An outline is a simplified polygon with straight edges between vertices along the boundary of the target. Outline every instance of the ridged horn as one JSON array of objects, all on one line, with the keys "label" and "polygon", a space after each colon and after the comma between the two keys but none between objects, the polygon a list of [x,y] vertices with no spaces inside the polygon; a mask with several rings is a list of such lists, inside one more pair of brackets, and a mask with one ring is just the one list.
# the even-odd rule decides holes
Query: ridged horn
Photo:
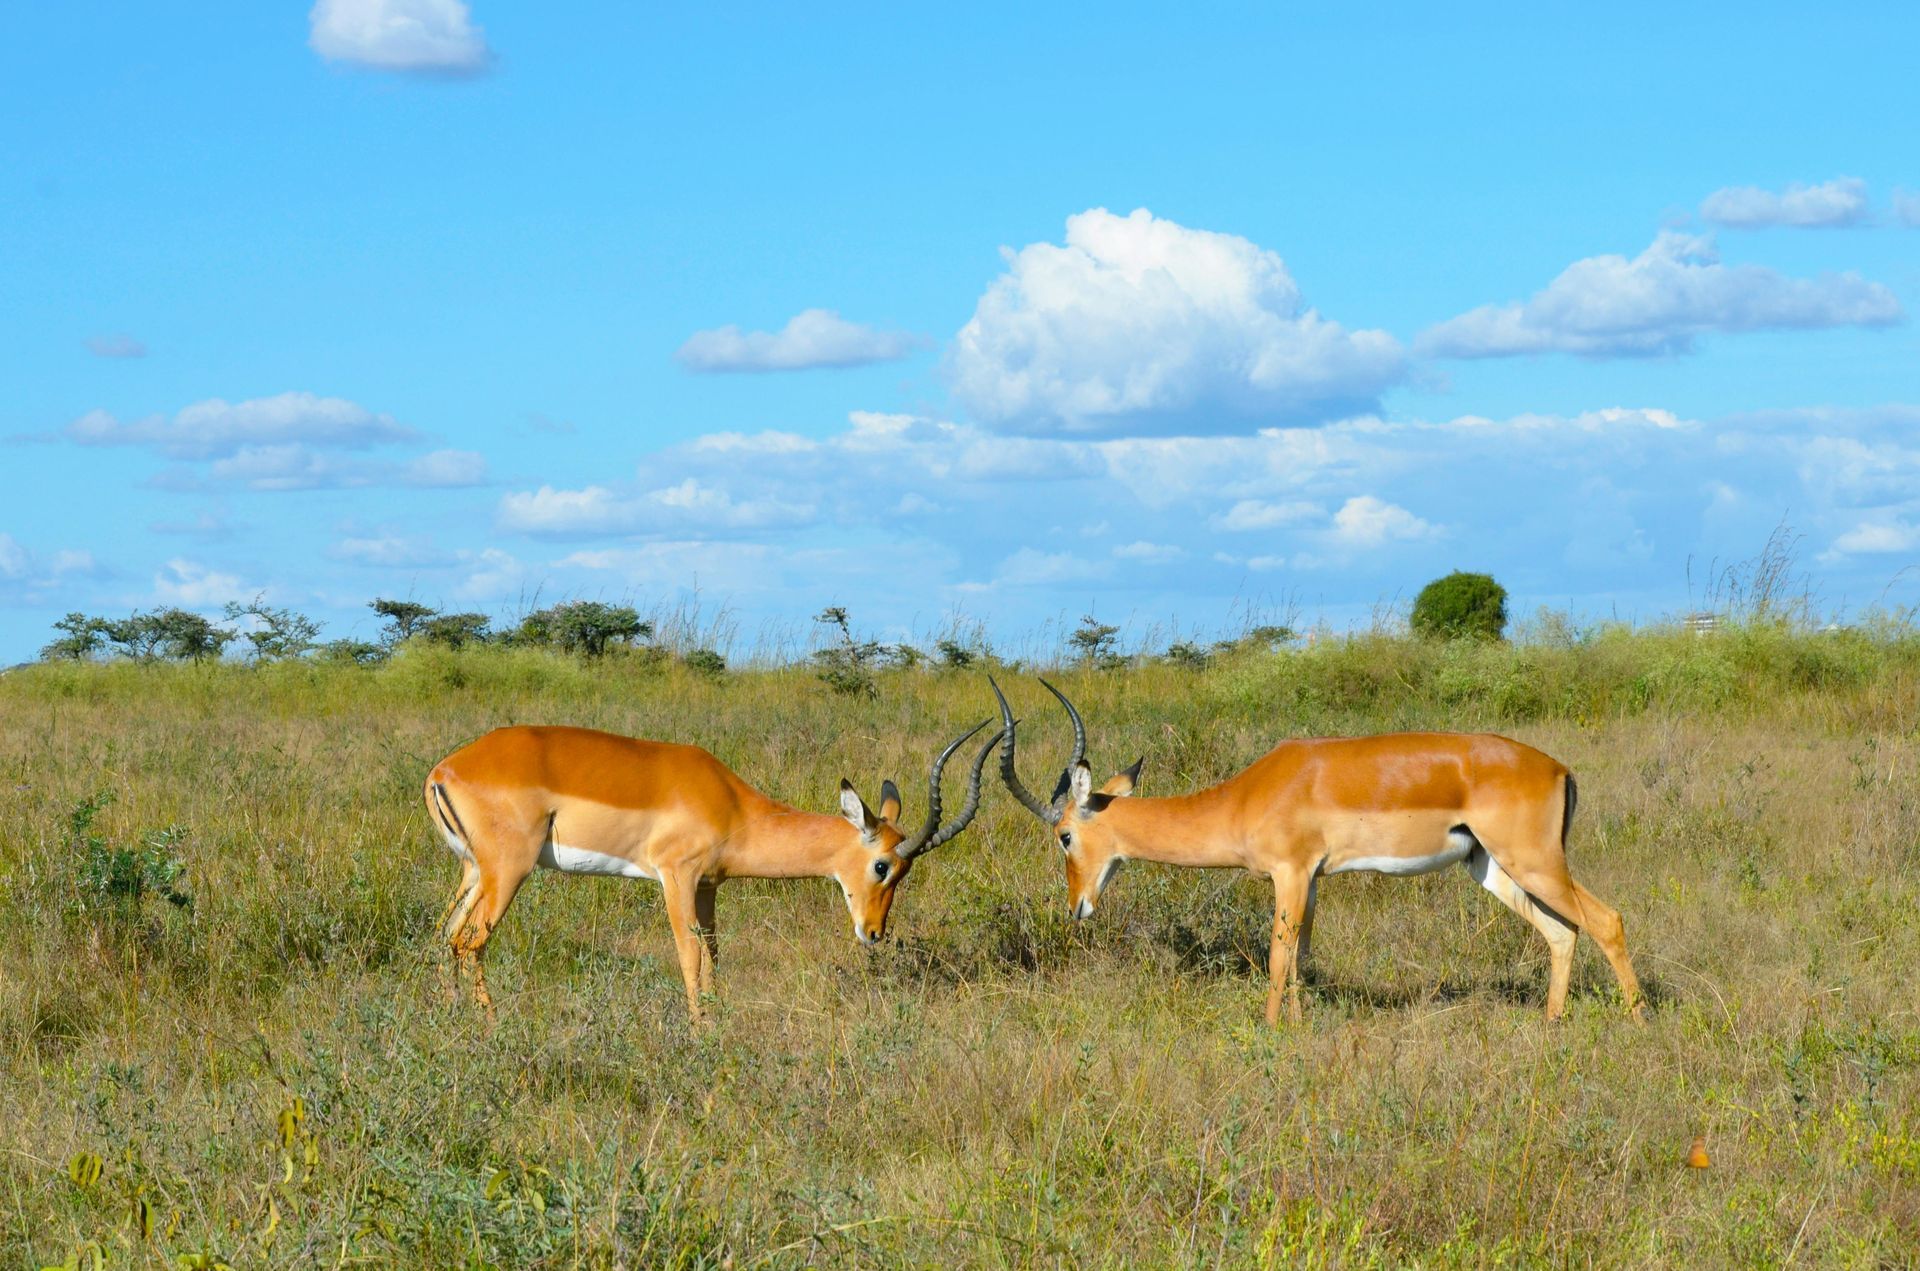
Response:
[{"label": "ridged horn", "polygon": [[897,846],[895,852],[903,860],[909,860],[950,840],[965,829],[977,811],[980,800],[982,772],[986,758],[1001,738],[997,732],[982,749],[973,766],[967,797],[955,821],[941,826],[941,780],[944,764],[967,741],[990,723],[984,720],[950,744],[933,762],[929,779],[929,805],[927,817],[920,830]]},{"label": "ridged horn", "polygon": [[1035,797],[1019,779],[1015,763],[1017,722],[1013,717],[1007,700],[990,674],[988,678],[1002,714],[1004,742],[1001,755],[1001,773],[1003,782],[1011,794],[1035,816],[1048,825],[1056,824],[1059,819],[1059,810]]}]

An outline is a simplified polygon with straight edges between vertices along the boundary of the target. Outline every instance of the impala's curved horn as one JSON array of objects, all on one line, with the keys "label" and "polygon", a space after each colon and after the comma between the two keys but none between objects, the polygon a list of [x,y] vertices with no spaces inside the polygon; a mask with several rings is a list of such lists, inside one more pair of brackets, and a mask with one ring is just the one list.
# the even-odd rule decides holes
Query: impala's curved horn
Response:
[{"label": "impala's curved horn", "polygon": [[1071,702],[1060,690],[1044,679],[1038,681],[1054,695],[1065,709],[1071,720],[1075,740],[1073,752],[1066,766],[1070,769],[1084,761],[1086,752],[1087,740],[1085,728],[1080,716]]},{"label": "impala's curved horn", "polygon": [[955,820],[941,826],[941,778],[944,764],[957,750],[991,721],[983,721],[950,744],[933,762],[929,779],[929,807],[927,817],[920,830],[897,846],[895,852],[903,860],[909,860],[950,840],[964,830],[977,812],[980,799],[982,772],[986,758],[1001,738],[997,732],[982,749],[973,766],[967,797]]},{"label": "impala's curved horn", "polygon": [[1001,757],[1001,773],[1003,782],[1011,794],[1037,818],[1050,825],[1057,823],[1059,816],[1057,809],[1040,800],[1027,789],[1018,777],[1015,762],[1017,721],[1013,718],[1007,699],[989,674],[989,683],[998,701],[1002,716],[1004,741]]}]

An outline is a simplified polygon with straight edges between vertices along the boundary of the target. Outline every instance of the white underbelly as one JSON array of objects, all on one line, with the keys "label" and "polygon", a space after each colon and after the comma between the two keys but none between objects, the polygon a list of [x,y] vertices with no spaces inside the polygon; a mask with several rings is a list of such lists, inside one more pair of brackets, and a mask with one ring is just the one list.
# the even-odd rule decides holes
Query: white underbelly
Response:
[{"label": "white underbelly", "polygon": [[542,847],[538,860],[540,867],[567,873],[657,879],[655,872],[633,861],[597,851],[550,842]]},{"label": "white underbelly", "polygon": [[1329,874],[1366,871],[1403,876],[1420,875],[1445,868],[1463,862],[1476,845],[1471,835],[1449,831],[1445,849],[1431,854],[1413,856],[1391,855],[1376,855],[1351,857],[1326,867],[1323,872]]}]

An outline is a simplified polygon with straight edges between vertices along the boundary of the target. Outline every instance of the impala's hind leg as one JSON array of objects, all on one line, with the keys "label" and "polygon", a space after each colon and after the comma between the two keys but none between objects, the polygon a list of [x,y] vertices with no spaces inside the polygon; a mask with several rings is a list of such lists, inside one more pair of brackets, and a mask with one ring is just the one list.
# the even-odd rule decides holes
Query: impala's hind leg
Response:
[{"label": "impala's hind leg", "polygon": [[1543,862],[1524,874],[1514,868],[1508,871],[1535,901],[1551,910],[1556,917],[1576,925],[1598,943],[1611,965],[1630,1014],[1638,1022],[1645,1021],[1641,991],[1628,954],[1621,915],[1571,878],[1556,844],[1551,863]]},{"label": "impala's hind leg", "polygon": [[1550,980],[1545,1015],[1550,1022],[1562,1014],[1568,990],[1578,929],[1540,905],[1505,872],[1483,847],[1475,847],[1464,862],[1473,878],[1498,900],[1532,925],[1548,943],[1550,954]]},{"label": "impala's hind leg", "polygon": [[[461,881],[435,929],[441,939],[451,943],[454,931],[464,923],[467,915],[476,901],[480,879],[480,869],[470,861],[464,861]],[[443,965],[442,983],[445,994],[451,1001],[457,994],[457,954]]]},{"label": "impala's hind leg", "polygon": [[490,1021],[494,1015],[493,1002],[485,980],[482,961],[484,947],[530,871],[488,873],[481,869],[479,881],[458,916],[458,923],[449,939],[456,961],[465,965],[470,975],[474,999],[487,1013]]}]

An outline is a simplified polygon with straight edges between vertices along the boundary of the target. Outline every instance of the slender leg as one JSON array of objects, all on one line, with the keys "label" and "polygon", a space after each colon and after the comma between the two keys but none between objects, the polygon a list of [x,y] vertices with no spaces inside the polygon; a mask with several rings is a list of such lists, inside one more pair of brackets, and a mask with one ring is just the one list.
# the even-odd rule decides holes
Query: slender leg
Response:
[{"label": "slender leg", "polygon": [[1633,970],[1624,939],[1624,925],[1619,914],[1586,889],[1573,881],[1560,860],[1558,869],[1544,868],[1515,878],[1536,901],[1548,907],[1564,920],[1576,924],[1595,940],[1609,960],[1632,1018],[1637,1022],[1644,1022],[1644,1011],[1639,984]]},{"label": "slender leg", "polygon": [[[462,925],[476,900],[481,871],[473,863],[464,863],[463,877],[436,929],[451,948],[454,932]],[[443,991],[450,1002],[458,996],[457,972],[460,959],[457,950],[445,965],[442,980]]]},{"label": "slender leg", "polygon": [[1309,957],[1313,927],[1317,908],[1317,889],[1318,873],[1309,880],[1303,915],[1301,920],[1296,957],[1296,967],[1304,967]]},{"label": "slender leg", "polygon": [[1579,883],[1573,881],[1572,886],[1585,919],[1587,931],[1601,947],[1614,973],[1632,1018],[1643,1023],[1645,1017],[1642,993],[1628,953],[1624,935],[1624,924],[1619,914]]},{"label": "slender leg", "polygon": [[662,880],[665,901],[692,1018],[697,1024],[703,1017],[700,994],[701,967],[704,945],[699,929],[697,895],[699,880],[694,875],[664,874]]},{"label": "slender leg", "polygon": [[1532,897],[1514,881],[1482,847],[1471,852],[1464,865],[1482,887],[1535,928],[1548,943],[1550,951],[1550,980],[1545,1017],[1551,1022],[1561,1017],[1568,989],[1578,930],[1558,915],[1535,903]]},{"label": "slender leg", "polygon": [[702,939],[702,956],[700,965],[699,988],[702,994],[711,994],[718,953],[717,929],[715,918],[715,904],[717,882],[703,880],[695,891],[696,917]]},{"label": "slender leg", "polygon": [[1269,961],[1270,987],[1266,1010],[1266,1019],[1269,1025],[1278,1025],[1283,998],[1290,1022],[1300,1022],[1302,1015],[1297,970],[1298,943],[1305,917],[1312,878],[1307,871],[1285,865],[1273,874],[1276,896],[1275,922]]},{"label": "slender leg", "polygon": [[488,876],[483,872],[478,885],[457,915],[459,922],[451,941],[456,960],[465,964],[470,972],[474,999],[485,1011],[490,1022],[495,1018],[493,1002],[485,981],[481,960],[484,948],[525,879],[526,874]]}]

